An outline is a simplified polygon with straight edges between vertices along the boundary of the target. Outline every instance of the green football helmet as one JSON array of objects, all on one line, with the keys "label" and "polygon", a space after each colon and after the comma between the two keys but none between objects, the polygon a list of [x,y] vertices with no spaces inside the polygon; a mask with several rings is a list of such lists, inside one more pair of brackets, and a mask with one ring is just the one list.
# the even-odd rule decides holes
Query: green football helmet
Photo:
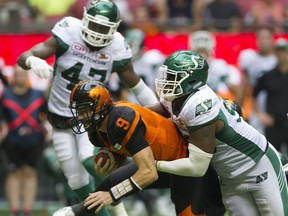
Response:
[{"label": "green football helmet", "polygon": [[173,53],[167,57],[164,63],[159,70],[162,76],[155,80],[156,88],[157,93],[159,97],[162,97],[168,101],[172,101],[176,98],[184,96],[193,93],[206,84],[208,75],[208,71],[209,67],[207,61],[200,55],[198,53],[186,50],[182,50]]},{"label": "green football helmet", "polygon": [[121,21],[119,11],[117,7],[113,1],[109,0],[92,0],[84,10],[84,16],[83,14],[81,34],[83,40],[90,45],[94,47],[104,47],[108,45],[112,40],[115,33]]}]

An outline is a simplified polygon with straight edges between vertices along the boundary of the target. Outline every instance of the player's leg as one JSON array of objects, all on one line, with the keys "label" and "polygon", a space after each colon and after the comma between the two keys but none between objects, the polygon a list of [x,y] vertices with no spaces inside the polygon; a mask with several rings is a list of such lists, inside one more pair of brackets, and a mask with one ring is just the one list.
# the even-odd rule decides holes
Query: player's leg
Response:
[{"label": "player's leg", "polygon": [[222,197],[219,179],[218,176],[218,175],[214,168],[210,165],[207,171],[208,182],[207,185],[207,199],[205,208],[205,212],[206,216],[222,216],[225,214],[226,210],[224,205],[222,201]]},{"label": "player's leg", "polygon": [[43,152],[45,145],[44,143],[39,143],[38,145],[27,149],[25,149],[25,164],[22,169],[23,173],[23,195],[22,193],[23,201],[23,209],[25,214],[29,215],[31,214],[34,203],[37,195],[38,183],[38,166],[40,162]]},{"label": "player's leg", "polygon": [[284,172],[278,153],[273,146],[270,145],[266,153],[255,166],[236,178],[232,179],[222,180],[223,185],[221,185],[223,201],[230,216],[236,212],[240,215],[287,215],[288,211],[288,195],[287,184]]},{"label": "player's leg", "polygon": [[85,168],[94,179],[95,184],[95,188],[97,188],[102,180],[103,180],[103,177],[98,176],[95,171],[94,166],[93,158],[94,154],[99,148],[92,145],[86,132],[85,134],[78,134],[74,136],[76,136],[76,140],[78,151],[78,157],[81,162]]},{"label": "player's leg", "polygon": [[230,187],[226,185],[222,191],[223,199],[224,204],[229,215],[233,216],[234,214],[235,216],[238,211],[238,215],[247,215],[260,216],[259,212],[256,205],[255,201],[253,198],[252,194],[246,191],[247,192],[242,191],[244,192],[235,191],[235,187],[234,186]]},{"label": "player's leg", "polygon": [[207,187],[203,178],[184,177],[184,176],[171,175],[171,198],[175,206],[175,209],[178,216],[185,216],[204,215],[205,204],[206,196],[206,192],[205,188]]},{"label": "player's leg", "polygon": [[[288,215],[288,193],[286,177],[284,171],[279,155],[275,148],[270,144],[265,154],[258,163],[251,171],[248,176],[256,175],[256,184],[254,184],[257,190],[253,193],[254,198],[261,213],[261,215],[266,215],[270,214],[275,215]],[[262,200],[264,196],[267,199]]]},{"label": "player's leg", "polygon": [[9,143],[4,143],[3,146],[3,150],[4,150],[7,157],[8,166],[7,167],[7,173],[4,184],[5,194],[9,207],[11,215],[15,215],[20,214],[20,210],[21,190],[21,183],[22,179],[21,172],[22,171],[20,167],[21,166],[23,162],[22,153],[19,148],[13,147],[13,145]]},{"label": "player's leg", "polygon": [[[94,186],[90,179],[89,173],[87,172],[79,158],[78,151],[79,150],[76,141],[75,134],[69,129],[57,129],[53,128],[53,142],[58,161],[62,170],[68,181],[68,184],[72,190],[76,193],[77,196],[80,201],[85,200],[94,189]],[[104,208],[99,212],[98,216],[107,216],[109,215],[108,211]]]},{"label": "player's leg", "polygon": [[84,200],[88,196],[90,192],[94,190],[93,186],[89,178],[89,173],[85,169],[78,157],[78,148],[76,142],[75,136],[70,129],[57,129],[53,128],[53,143],[56,155],[59,162],[61,168],[68,181],[68,184],[73,191],[77,194],[79,200]]},{"label": "player's leg", "polygon": [[68,205],[72,205],[79,202],[79,201],[74,191],[69,187],[67,179],[63,173],[63,172],[57,159],[55,151],[51,142],[45,149],[43,153],[43,156],[41,160],[41,168],[43,172],[44,172],[50,177],[56,180],[57,183],[61,184],[62,188],[63,187],[61,191],[58,195],[62,203],[64,203]]}]

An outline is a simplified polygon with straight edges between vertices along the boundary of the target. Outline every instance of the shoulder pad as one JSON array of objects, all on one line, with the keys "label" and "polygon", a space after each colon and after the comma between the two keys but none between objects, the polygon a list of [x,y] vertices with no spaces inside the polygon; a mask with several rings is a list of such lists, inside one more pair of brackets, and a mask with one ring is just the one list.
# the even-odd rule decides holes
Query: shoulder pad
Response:
[{"label": "shoulder pad", "polygon": [[201,90],[195,93],[186,103],[183,108],[182,117],[183,119],[187,120],[186,124],[191,127],[192,126],[196,126],[203,125],[211,121],[217,117],[220,111],[221,103],[218,96],[207,86],[203,86]]},{"label": "shoulder pad", "polygon": [[79,40],[81,37],[80,33],[81,27],[81,20],[78,19],[73,17],[64,17],[64,18],[57,22],[53,28],[52,31],[53,34],[59,38],[64,42],[68,44],[70,44],[70,41]]}]

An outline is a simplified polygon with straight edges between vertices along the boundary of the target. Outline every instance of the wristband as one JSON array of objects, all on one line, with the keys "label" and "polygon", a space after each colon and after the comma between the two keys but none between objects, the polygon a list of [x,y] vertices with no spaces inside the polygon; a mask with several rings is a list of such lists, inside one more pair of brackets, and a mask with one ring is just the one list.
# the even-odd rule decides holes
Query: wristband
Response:
[{"label": "wristband", "polygon": [[132,177],[129,177],[131,178],[125,180],[120,183],[109,189],[109,192],[114,202],[115,202],[119,201],[122,197],[127,196],[137,191],[142,190],[142,188],[134,181]]}]

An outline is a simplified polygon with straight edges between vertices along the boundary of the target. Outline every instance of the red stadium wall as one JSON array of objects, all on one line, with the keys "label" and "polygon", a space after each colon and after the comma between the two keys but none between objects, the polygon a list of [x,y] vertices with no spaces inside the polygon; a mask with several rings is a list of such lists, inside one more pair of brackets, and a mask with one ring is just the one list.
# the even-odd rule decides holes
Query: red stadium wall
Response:
[{"label": "red stadium wall", "polygon": [[[244,49],[249,48],[256,49],[255,35],[251,33],[232,34],[226,33],[220,34],[215,34],[217,45],[215,52],[216,57],[223,58],[232,64],[236,64],[239,52]],[[47,39],[51,35],[47,34],[29,34],[25,35],[0,35],[0,57],[4,58],[6,65],[14,65],[19,55],[24,51],[30,48],[34,45]],[[188,34],[177,34],[167,33],[165,34],[159,34],[154,36],[150,36],[146,37],[145,44],[148,49],[158,49],[167,55],[175,51],[188,48]],[[277,34],[274,38],[280,37],[284,37],[288,39],[288,34]],[[50,63],[53,61],[53,57],[48,60]]]}]

